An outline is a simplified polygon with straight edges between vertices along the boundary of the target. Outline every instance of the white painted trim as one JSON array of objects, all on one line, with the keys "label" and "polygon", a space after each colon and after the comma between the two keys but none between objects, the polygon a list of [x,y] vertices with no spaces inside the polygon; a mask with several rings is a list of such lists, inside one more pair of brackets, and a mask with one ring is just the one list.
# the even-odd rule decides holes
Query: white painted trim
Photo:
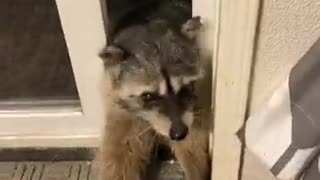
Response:
[{"label": "white painted trim", "polygon": [[0,147],[3,148],[31,148],[29,147],[38,148],[61,148],[80,147],[95,148],[99,146],[100,142],[99,136],[95,135],[90,135],[88,134],[84,136],[82,135],[68,135],[60,136],[56,135],[50,136],[36,136],[28,135],[14,136],[10,136],[0,137]]},{"label": "white painted trim", "polygon": [[106,39],[104,30],[104,26],[101,9],[100,0],[82,0],[75,3],[74,1],[56,0],[60,17],[68,48],[72,66],[74,71],[76,82],[78,89],[83,112],[87,126],[98,133],[103,124],[104,116],[102,99],[99,87],[100,80],[103,76],[103,66],[101,60],[98,56],[98,53],[106,43]]},{"label": "white painted trim", "polygon": [[247,107],[247,101],[251,67],[252,63],[256,30],[257,20],[260,0],[215,0],[219,7],[219,22],[217,55],[216,84],[214,106],[215,107],[214,120],[213,159],[212,166],[213,170],[212,177],[213,180],[238,180],[241,154],[241,144],[236,136],[237,132],[243,124]]},{"label": "white painted trim", "polygon": [[15,116],[27,114],[36,114],[51,113],[72,112],[77,112],[82,113],[81,105],[79,100],[65,99],[55,99],[53,100],[34,100],[8,101],[0,102],[0,118],[2,117],[11,116]]},{"label": "white painted trim", "polygon": [[7,111],[0,114],[0,147],[5,146],[36,146],[41,144],[41,146],[67,146],[74,145],[85,146],[90,145],[89,140],[93,137],[98,137],[103,126],[104,118],[102,99],[99,88],[99,84],[103,71],[103,67],[101,61],[97,55],[99,51],[105,44],[105,36],[101,10],[99,0],[86,0],[76,1],[56,0],[57,5],[72,65],[81,102],[82,112],[77,109],[60,109],[62,108],[36,110],[32,109],[19,111],[19,113]]}]

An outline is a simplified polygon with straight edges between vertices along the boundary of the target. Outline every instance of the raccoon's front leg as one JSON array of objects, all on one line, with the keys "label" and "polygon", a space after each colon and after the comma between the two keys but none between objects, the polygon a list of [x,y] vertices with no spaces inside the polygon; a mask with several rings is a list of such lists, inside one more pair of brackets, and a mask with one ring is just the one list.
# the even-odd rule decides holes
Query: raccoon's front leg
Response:
[{"label": "raccoon's front leg", "polygon": [[150,158],[150,152],[152,148],[153,144],[154,137],[152,131],[149,131],[147,126],[140,122],[129,120],[122,120],[112,123],[112,122],[107,125],[105,130],[106,132],[104,144],[102,148],[102,168],[102,173],[101,180],[141,180],[144,174],[145,169]]},{"label": "raccoon's front leg", "polygon": [[209,179],[210,169],[210,157],[209,155],[207,142],[205,136],[206,138],[205,132],[191,132],[195,130],[191,130],[190,134],[184,140],[176,142],[172,142],[172,147],[175,153],[178,162],[182,168],[186,177],[186,180],[207,180]]}]

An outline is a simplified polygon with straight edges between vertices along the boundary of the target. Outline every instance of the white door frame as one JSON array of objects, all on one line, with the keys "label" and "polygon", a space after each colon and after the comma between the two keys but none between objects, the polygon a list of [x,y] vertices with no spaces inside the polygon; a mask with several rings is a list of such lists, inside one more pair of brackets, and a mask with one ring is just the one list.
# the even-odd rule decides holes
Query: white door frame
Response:
[{"label": "white door frame", "polygon": [[36,109],[0,110],[0,147],[28,147],[32,146],[39,147],[63,147],[86,146],[98,146],[100,131],[103,126],[104,115],[101,95],[99,91],[99,82],[102,76],[103,70],[102,62],[97,55],[99,51],[104,45],[106,40],[105,35],[100,3],[100,0],[84,0],[78,1],[56,0],[62,26],[65,36],[71,62],[75,77],[81,103],[81,109],[71,105],[65,106],[61,106],[57,105],[49,108]]},{"label": "white door frame", "polygon": [[255,46],[256,30],[261,0],[214,0],[216,5],[216,10],[217,30],[215,55],[213,61],[216,66],[214,74],[215,79],[214,112],[214,124],[213,143],[212,180],[237,180],[241,179],[241,166],[242,146],[236,134],[243,124],[246,116],[249,88],[250,83],[251,69]]}]

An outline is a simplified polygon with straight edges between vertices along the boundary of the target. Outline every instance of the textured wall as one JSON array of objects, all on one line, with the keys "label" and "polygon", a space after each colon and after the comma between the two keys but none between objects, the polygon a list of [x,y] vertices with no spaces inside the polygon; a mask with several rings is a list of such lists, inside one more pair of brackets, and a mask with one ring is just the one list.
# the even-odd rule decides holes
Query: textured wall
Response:
[{"label": "textured wall", "polygon": [[[320,0],[264,0],[263,5],[262,13],[255,63],[253,73],[252,92],[250,96],[250,113],[252,113],[259,109],[270,96],[273,92],[286,77],[290,70],[311,46],[320,36]],[[247,151],[245,156],[243,172],[243,180],[276,180],[271,174],[254,155]]]},{"label": "textured wall", "polygon": [[253,71],[253,84],[252,88],[250,112],[251,113],[257,110],[279,85],[285,78],[291,68],[303,55],[317,39],[320,35],[320,0],[264,0],[262,12],[262,17],[258,39],[257,54],[255,62],[255,67]]}]

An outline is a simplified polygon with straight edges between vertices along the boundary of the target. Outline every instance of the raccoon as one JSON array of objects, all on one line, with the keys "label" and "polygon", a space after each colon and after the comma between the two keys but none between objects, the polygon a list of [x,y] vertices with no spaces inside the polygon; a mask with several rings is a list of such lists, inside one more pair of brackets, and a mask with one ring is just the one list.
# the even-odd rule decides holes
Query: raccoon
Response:
[{"label": "raccoon", "polygon": [[208,128],[203,126],[205,118],[202,118],[197,108],[197,96],[195,92],[196,84],[203,75],[201,65],[199,49],[197,43],[197,36],[202,26],[200,17],[191,17],[191,0],[137,0],[134,8],[124,8],[121,15],[111,16],[113,21],[108,23],[109,29],[107,46],[101,51],[99,55],[103,61],[105,69],[105,75],[102,81],[103,96],[105,97],[106,123],[104,128],[103,143],[100,149],[101,165],[100,180],[141,180],[145,177],[146,169],[152,158],[154,151],[159,144],[164,144],[171,148],[178,162],[181,166],[187,180],[205,180],[209,177],[210,163],[208,148]]}]

